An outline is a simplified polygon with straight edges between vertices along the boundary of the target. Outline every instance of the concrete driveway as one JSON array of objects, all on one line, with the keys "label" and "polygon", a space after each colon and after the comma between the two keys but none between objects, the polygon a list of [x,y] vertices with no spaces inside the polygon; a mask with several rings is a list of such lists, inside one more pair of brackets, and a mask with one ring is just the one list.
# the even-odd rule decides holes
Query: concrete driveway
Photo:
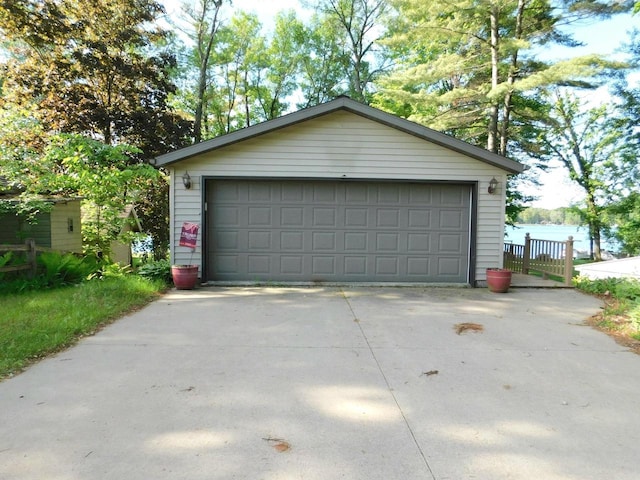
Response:
[{"label": "concrete driveway", "polygon": [[[193,291],[173,291],[141,311],[123,319],[77,345],[0,384],[0,478],[49,480],[216,479],[385,479],[599,479],[638,479],[637,453],[640,442],[640,358],[581,322],[600,308],[600,301],[571,290],[512,289],[509,294],[492,294],[482,289],[354,288],[213,288]],[[484,329],[456,334],[455,324],[476,323]]]}]

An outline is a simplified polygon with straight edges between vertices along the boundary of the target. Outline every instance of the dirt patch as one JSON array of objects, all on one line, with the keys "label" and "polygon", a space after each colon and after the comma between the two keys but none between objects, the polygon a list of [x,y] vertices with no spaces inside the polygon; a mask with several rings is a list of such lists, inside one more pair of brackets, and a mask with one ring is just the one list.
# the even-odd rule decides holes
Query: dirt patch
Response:
[{"label": "dirt patch", "polygon": [[610,336],[620,345],[628,348],[636,354],[640,354],[640,341],[632,337],[633,334],[637,334],[636,328],[627,316],[623,315],[615,315],[608,313],[604,313],[608,310],[617,310],[618,300],[608,295],[599,296],[605,304],[605,308],[600,312],[586,319],[585,323],[590,326]]}]

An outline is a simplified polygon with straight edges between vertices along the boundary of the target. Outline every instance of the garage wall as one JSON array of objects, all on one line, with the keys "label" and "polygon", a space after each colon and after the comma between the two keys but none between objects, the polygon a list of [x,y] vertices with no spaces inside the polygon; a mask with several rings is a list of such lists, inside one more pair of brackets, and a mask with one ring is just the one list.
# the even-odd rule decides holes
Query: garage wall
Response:
[{"label": "garage wall", "polygon": [[[502,265],[503,224],[505,201],[504,188],[507,174],[501,169],[349,112],[339,111],[333,113],[216,150],[180,162],[171,170],[172,192],[170,203],[173,232],[171,250],[173,263],[202,263],[202,218],[200,210],[203,199],[204,177],[334,178],[416,180],[466,182],[479,182],[477,203],[478,211],[476,230],[476,280],[485,280],[485,268]],[[180,231],[183,222],[198,222],[201,226],[197,248],[192,256],[190,249],[178,246]],[[498,193],[494,195],[487,194],[488,183],[493,176],[499,181]],[[193,185],[189,191],[184,188],[181,178],[185,171],[189,172]]]}]

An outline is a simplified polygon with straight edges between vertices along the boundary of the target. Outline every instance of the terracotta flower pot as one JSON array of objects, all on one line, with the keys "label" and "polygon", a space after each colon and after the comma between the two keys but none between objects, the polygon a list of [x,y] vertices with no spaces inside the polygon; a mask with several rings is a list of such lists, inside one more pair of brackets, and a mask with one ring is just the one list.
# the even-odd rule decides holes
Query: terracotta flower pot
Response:
[{"label": "terracotta flower pot", "polygon": [[174,284],[177,289],[184,289],[188,290],[194,288],[198,279],[198,265],[172,265],[171,270],[172,276]]},{"label": "terracotta flower pot", "polygon": [[487,283],[488,287],[491,292],[499,293],[503,293],[507,292],[510,286],[512,278],[512,273],[509,269],[493,268],[488,268],[486,271]]}]

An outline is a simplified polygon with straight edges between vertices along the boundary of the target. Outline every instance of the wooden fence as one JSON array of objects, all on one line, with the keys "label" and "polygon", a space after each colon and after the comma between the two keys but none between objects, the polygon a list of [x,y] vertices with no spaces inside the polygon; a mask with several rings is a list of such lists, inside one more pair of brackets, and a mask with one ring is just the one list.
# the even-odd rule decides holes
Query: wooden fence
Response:
[{"label": "wooden fence", "polygon": [[525,245],[504,243],[504,267],[518,273],[528,274],[532,271],[542,272],[543,278],[547,278],[551,275],[563,278],[565,284],[571,285],[573,273],[573,237],[569,237],[567,241],[556,241],[536,239],[531,239],[528,232],[525,237]]},{"label": "wooden fence", "polygon": [[22,271],[28,271],[30,276],[35,276],[37,272],[37,254],[40,252],[50,252],[55,251],[49,248],[37,246],[34,239],[27,239],[23,245],[8,245],[0,244],[0,254],[8,252],[15,252],[19,253],[26,252],[26,260],[24,264],[6,266],[0,267],[0,273]]}]

